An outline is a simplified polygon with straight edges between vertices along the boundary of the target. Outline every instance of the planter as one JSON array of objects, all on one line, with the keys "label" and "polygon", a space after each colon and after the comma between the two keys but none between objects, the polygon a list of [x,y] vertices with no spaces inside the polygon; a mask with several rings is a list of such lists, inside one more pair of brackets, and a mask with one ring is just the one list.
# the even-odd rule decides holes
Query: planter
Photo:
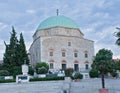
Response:
[{"label": "planter", "polygon": [[80,79],[77,79],[74,81],[79,82],[80,82]]},{"label": "planter", "polygon": [[108,89],[104,88],[100,88],[102,89],[99,89],[99,93],[108,93]]}]

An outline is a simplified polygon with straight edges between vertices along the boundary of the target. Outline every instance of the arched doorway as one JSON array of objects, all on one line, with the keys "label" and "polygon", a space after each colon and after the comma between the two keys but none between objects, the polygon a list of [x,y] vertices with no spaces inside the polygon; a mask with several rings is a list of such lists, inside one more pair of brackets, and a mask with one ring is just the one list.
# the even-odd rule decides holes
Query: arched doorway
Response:
[{"label": "arched doorway", "polygon": [[74,71],[78,72],[79,70],[79,63],[80,62],[76,61],[74,63]]}]

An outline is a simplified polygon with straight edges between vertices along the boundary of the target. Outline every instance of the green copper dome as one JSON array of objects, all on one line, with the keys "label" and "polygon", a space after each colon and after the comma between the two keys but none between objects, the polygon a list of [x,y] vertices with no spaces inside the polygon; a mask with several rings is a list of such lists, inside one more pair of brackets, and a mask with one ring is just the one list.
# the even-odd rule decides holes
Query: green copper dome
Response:
[{"label": "green copper dome", "polygon": [[79,29],[79,28],[73,20],[67,17],[63,16],[54,16],[47,18],[47,19],[40,23],[37,29],[38,30],[49,28],[58,26],[62,27],[75,28]]}]

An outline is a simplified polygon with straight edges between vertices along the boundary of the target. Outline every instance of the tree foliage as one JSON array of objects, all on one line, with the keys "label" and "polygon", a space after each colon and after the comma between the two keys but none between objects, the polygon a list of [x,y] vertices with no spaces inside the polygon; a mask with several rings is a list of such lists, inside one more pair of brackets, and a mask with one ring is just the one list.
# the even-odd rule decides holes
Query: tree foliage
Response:
[{"label": "tree foliage", "polygon": [[65,70],[65,76],[70,77],[72,76],[73,72],[73,68],[68,68],[66,69]]},{"label": "tree foliage", "polygon": [[74,76],[74,79],[82,79],[83,77],[83,76],[80,72],[76,72]]},{"label": "tree foliage", "polygon": [[99,75],[98,70],[94,69],[91,69],[89,73],[90,77],[93,78],[100,76]]},{"label": "tree foliage", "polygon": [[115,42],[119,47],[120,45],[120,28],[117,27],[116,29],[118,29],[118,32],[115,33],[115,35],[117,38],[116,42]]},{"label": "tree foliage", "polygon": [[17,70],[21,70],[19,69],[16,70],[18,71],[14,73],[15,72],[11,69],[18,67],[16,68],[21,68],[21,66],[24,62],[25,59],[26,61],[26,63],[29,64],[28,56],[26,50],[23,37],[22,32],[20,35],[20,40],[18,40],[16,35],[18,34],[16,33],[14,27],[12,27],[12,32],[10,33],[11,35],[10,39],[10,43],[8,44],[5,43],[6,48],[5,51],[3,59],[3,65],[4,69],[8,70],[12,76],[14,74],[18,74],[21,72]]},{"label": "tree foliage", "polygon": [[[19,47],[18,49],[20,49],[18,50],[19,51],[19,54],[18,54],[19,55],[19,63],[21,63],[20,65],[24,64],[24,63],[29,64],[29,58],[28,58],[28,55],[26,50],[26,46],[25,46],[24,39],[22,33],[20,34]],[[20,50],[20,51],[19,51]]]},{"label": "tree foliage", "polygon": [[120,60],[114,62],[115,64],[115,69],[120,71]]},{"label": "tree foliage", "polygon": [[112,50],[102,49],[100,50],[99,50],[94,59],[92,66],[92,68],[97,70],[101,72],[101,71],[103,68],[106,73],[110,71],[111,70],[112,58],[113,53],[110,51]]},{"label": "tree foliage", "polygon": [[28,74],[33,75],[34,75],[34,70],[30,65],[29,68]]},{"label": "tree foliage", "polygon": [[43,66],[40,68],[38,68],[37,74],[45,74],[49,71]]},{"label": "tree foliage", "polygon": [[101,75],[102,87],[102,88],[106,88],[105,87],[104,74],[110,71],[111,69],[112,57],[113,53],[110,51],[112,50],[103,49],[99,50],[94,59],[94,61],[92,65],[93,70],[94,69],[98,69],[96,70],[100,71]]},{"label": "tree foliage", "polygon": [[8,76],[10,73],[6,70],[0,70],[0,76]]},{"label": "tree foliage", "polygon": [[10,44],[7,45],[8,44],[5,44],[6,46],[5,55],[4,53],[3,61],[3,65],[7,68],[9,69],[14,66],[17,65],[17,61],[18,63],[17,58],[17,54],[16,56],[17,52],[18,51],[16,51],[18,47],[17,43],[18,44],[17,36],[16,38],[16,33],[13,27],[12,26],[12,31],[10,39]]},{"label": "tree foliage", "polygon": [[45,62],[40,62],[36,64],[35,68],[37,73],[39,73],[39,69],[43,67],[47,69],[47,73],[49,69],[49,65]]}]

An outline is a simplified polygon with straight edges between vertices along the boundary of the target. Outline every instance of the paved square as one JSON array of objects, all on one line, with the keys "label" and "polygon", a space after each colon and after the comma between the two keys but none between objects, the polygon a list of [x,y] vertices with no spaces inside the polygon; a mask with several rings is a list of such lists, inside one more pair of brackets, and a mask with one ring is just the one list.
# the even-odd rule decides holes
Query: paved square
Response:
[{"label": "paved square", "polygon": [[[16,83],[0,83],[0,93],[62,93],[64,81],[41,81],[37,82],[31,82],[18,84]],[[71,82],[70,85],[70,93],[98,93],[98,89],[101,88],[101,79],[85,79],[83,80],[79,81],[81,82]],[[105,79],[106,88],[110,89],[109,90],[109,93],[120,93],[120,79]]]}]

